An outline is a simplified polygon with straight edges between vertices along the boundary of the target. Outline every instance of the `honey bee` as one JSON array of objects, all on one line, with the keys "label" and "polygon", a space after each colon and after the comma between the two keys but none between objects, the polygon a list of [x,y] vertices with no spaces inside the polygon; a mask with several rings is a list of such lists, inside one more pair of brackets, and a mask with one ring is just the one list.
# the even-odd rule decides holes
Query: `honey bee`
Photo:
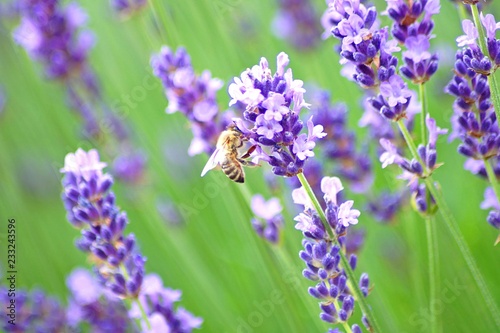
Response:
[{"label": "honey bee", "polygon": [[210,170],[220,165],[222,170],[228,178],[238,183],[244,183],[245,175],[243,168],[243,166],[258,166],[258,164],[245,160],[255,150],[256,146],[252,146],[244,155],[239,156],[238,148],[242,147],[245,140],[244,139],[240,130],[233,124],[220,134],[217,143],[216,148],[206,164],[201,174],[202,177]]}]

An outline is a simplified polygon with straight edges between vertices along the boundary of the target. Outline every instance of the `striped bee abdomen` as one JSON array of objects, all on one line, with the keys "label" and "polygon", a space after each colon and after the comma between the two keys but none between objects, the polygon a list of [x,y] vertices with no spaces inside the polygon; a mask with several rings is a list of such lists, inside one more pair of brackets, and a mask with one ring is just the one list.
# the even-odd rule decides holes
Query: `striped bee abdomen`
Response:
[{"label": "striped bee abdomen", "polygon": [[234,161],[227,159],[221,166],[222,170],[226,175],[228,178],[234,181],[239,183],[243,183],[244,181],[244,172],[242,166],[237,162],[239,161]]}]

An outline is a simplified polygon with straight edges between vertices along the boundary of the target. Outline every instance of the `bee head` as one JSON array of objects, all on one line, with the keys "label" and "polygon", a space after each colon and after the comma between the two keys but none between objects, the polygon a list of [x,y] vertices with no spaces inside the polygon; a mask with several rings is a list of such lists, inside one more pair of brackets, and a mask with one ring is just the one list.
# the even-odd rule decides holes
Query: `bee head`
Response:
[{"label": "bee head", "polygon": [[243,134],[243,132],[239,129],[234,121],[232,123],[227,126],[226,130],[238,132],[239,134]]}]

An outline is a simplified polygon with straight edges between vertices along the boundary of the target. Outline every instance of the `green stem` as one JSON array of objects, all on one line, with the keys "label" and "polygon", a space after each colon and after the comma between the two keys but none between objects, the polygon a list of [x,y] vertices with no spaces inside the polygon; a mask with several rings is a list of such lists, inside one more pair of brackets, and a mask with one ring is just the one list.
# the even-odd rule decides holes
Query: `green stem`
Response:
[{"label": "green stem", "polygon": [[[429,280],[429,302],[430,300],[429,306],[431,317],[431,333],[439,333],[438,324],[438,318],[435,305],[433,307],[433,301],[437,299],[437,291],[438,277],[437,273],[438,265],[437,259],[438,251],[434,226],[435,222],[431,216],[427,215],[425,218],[426,231],[428,250]],[[425,122],[428,112],[427,103],[427,95],[424,83],[420,83],[419,88],[419,93],[422,107],[421,120],[421,130],[422,136],[421,141],[423,145],[427,145],[427,127]],[[428,189],[426,189],[426,201],[428,209],[431,209],[431,197]]]},{"label": "green stem", "polygon": [[432,305],[437,299],[437,287],[438,281],[437,274],[438,262],[437,258],[438,253],[437,244],[435,241],[435,229],[433,225],[436,222],[429,216],[425,218],[428,253],[429,275],[429,283],[430,303],[429,303],[431,318],[431,333],[438,333],[438,319],[436,311],[436,307]]},{"label": "green stem", "polygon": [[[434,255],[435,255],[434,266],[435,268],[434,273],[435,281],[434,279],[436,295],[437,298],[437,295],[440,291],[440,281],[439,258],[439,246],[437,231],[436,220],[433,218],[431,218],[432,239],[434,246]],[[440,318],[437,314],[436,317],[436,328],[437,332],[441,332],[442,330]]]},{"label": "green stem", "polygon": [[[347,280],[351,282],[351,290],[356,301],[358,302],[363,313],[366,317],[372,328],[372,332],[381,332],[372,310],[361,291],[357,282],[359,279],[356,278],[347,258],[343,251],[339,251],[341,261],[341,265],[345,272],[347,277]],[[341,248],[338,240],[332,229],[329,225],[323,210],[311,187],[303,173],[299,173],[297,176],[300,182],[304,188],[323,224],[329,236],[333,243]]]},{"label": "green stem", "polygon": [[486,41],[486,37],[484,29],[480,19],[479,11],[478,10],[477,5],[470,5],[474,22],[475,25],[478,32],[478,40],[479,46],[482,52],[485,56],[489,53],[488,52]]},{"label": "green stem", "polygon": [[400,119],[397,123],[402,134],[412,155],[422,166],[425,169],[426,165],[423,161],[418,153],[417,148],[412,137],[403,121]]},{"label": "green stem", "polygon": [[427,137],[427,132],[426,119],[428,111],[427,110],[427,98],[426,91],[424,83],[420,83],[419,86],[419,93],[422,107],[421,118],[421,140],[424,145],[426,145]]},{"label": "green stem", "polygon": [[[500,119],[500,82],[498,82],[498,77],[495,76],[495,72],[496,68],[494,67],[493,71],[487,76],[490,89],[491,97],[497,119]],[[486,56],[489,54],[486,41],[486,37],[484,28],[480,20],[480,17],[477,5],[470,5],[474,22],[478,32],[478,42],[482,53]]]},{"label": "green stem", "polygon": [[[469,269],[485,301],[488,308],[491,313],[498,328],[500,328],[500,311],[492,297],[490,292],[466,242],[462,235],[458,225],[445,201],[441,191],[438,191],[431,175],[430,175],[423,179],[427,188],[435,200],[441,214],[446,224],[459,248],[461,253],[464,258]],[[418,156],[415,144],[405,125],[402,121],[398,121],[399,128],[400,128],[414,158],[415,158],[424,166],[420,157]]]}]

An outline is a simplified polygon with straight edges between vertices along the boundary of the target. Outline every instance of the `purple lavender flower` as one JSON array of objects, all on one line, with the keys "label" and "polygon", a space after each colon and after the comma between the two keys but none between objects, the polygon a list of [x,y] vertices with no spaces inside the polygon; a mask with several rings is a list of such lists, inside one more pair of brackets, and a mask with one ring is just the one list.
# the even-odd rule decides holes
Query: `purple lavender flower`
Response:
[{"label": "purple lavender flower", "polygon": [[81,325],[87,325],[91,327],[92,331],[96,333],[115,332],[127,332],[133,324],[122,301],[115,294],[99,285],[96,280],[89,271],[81,268],[77,268],[71,272],[67,279],[67,286],[71,292],[71,296],[67,310],[67,317],[68,325],[73,328],[77,328]]},{"label": "purple lavender flower", "polygon": [[145,258],[137,251],[134,234],[124,235],[124,230],[128,221],[126,213],[119,210],[115,203],[114,193],[110,189],[114,179],[108,174],[103,174],[102,169],[107,165],[100,161],[96,150],[84,151],[79,148],[75,154],[69,153],[65,159],[65,166],[61,170],[65,175],[63,182],[64,191],[62,197],[68,215],[68,220],[76,227],[81,230],[81,237],[77,242],[77,247],[91,256],[96,264],[95,270],[101,283],[119,296],[125,298],[136,298],[140,291],[144,274],[144,266]]},{"label": "purple lavender flower", "polygon": [[[427,207],[426,189],[424,184],[419,184],[419,180],[429,176],[442,164],[437,164],[437,158],[436,143],[439,135],[443,135],[447,133],[447,129],[442,129],[437,126],[435,120],[431,118],[428,114],[426,120],[426,125],[428,129],[429,139],[426,146],[421,144],[417,148],[420,160],[424,163],[423,165],[416,159],[409,160],[401,156],[396,146],[390,141],[386,139],[381,139],[380,142],[385,151],[380,157],[383,169],[391,164],[398,164],[404,173],[398,178],[408,180],[408,187],[413,196],[413,201],[419,211],[424,213],[433,211],[433,207]],[[434,203],[432,196],[431,203]]]},{"label": "purple lavender flower", "polygon": [[488,13],[485,17],[481,12],[480,17],[481,23],[484,27],[486,34],[487,54],[483,54],[480,48],[478,39],[480,38],[476,27],[472,21],[465,19],[462,23],[462,27],[464,31],[464,35],[460,36],[456,39],[458,47],[464,47],[462,60],[465,67],[483,75],[489,75],[494,72],[500,65],[500,40],[496,39],[496,32],[500,27],[500,23],[497,23],[493,15]]},{"label": "purple lavender flower", "polygon": [[[97,86],[95,82],[91,82],[93,77],[92,71],[88,63],[88,54],[94,43],[94,38],[91,32],[84,29],[87,19],[87,15],[75,2],[64,6],[57,0],[46,1],[42,0],[22,0],[19,5],[19,12],[21,16],[21,24],[13,33],[14,38],[18,44],[24,47],[33,60],[39,61],[43,64],[46,76],[52,79],[64,81],[70,106],[78,112],[85,122],[85,134],[96,137],[100,131],[96,115],[87,101],[77,92],[81,89],[78,85],[83,85],[84,89]],[[94,94],[94,88],[89,94]]]},{"label": "purple lavender flower", "polygon": [[385,13],[394,20],[394,24],[391,30],[394,37],[401,43],[406,44],[406,39],[413,36],[424,35],[429,38],[434,25],[431,17],[440,12],[440,5],[439,0],[417,0],[413,1],[403,0],[392,0],[388,2],[388,7]]},{"label": "purple lavender flower", "polygon": [[147,0],[110,0],[111,6],[116,13],[123,17],[127,17],[132,15],[140,10],[147,5]]},{"label": "purple lavender flower", "polygon": [[412,96],[412,92],[408,89],[406,84],[401,77],[395,74],[389,78],[389,80],[380,84],[380,94],[376,97],[372,97],[367,101],[386,118],[393,121],[397,121],[406,117],[406,111],[410,103],[410,100]]},{"label": "purple lavender flower", "polygon": [[14,33],[15,40],[26,49],[30,56],[44,64],[46,73],[51,78],[64,79],[71,75],[76,75],[87,68],[87,58],[88,52],[93,45],[93,35],[88,31],[82,29],[88,19],[86,14],[75,2],[64,7],[56,0],[49,1],[41,0],[24,0],[20,8],[22,17],[21,24]]},{"label": "purple lavender flower", "polygon": [[314,47],[318,42],[320,35],[319,28],[314,7],[309,0],[278,0],[279,8],[273,22],[273,31],[275,35],[290,42],[295,47],[299,49],[309,49]]},{"label": "purple lavender flower", "polygon": [[221,80],[212,78],[209,71],[205,71],[199,76],[196,75],[192,66],[191,61],[189,56],[184,48],[180,48],[174,53],[168,47],[164,46],[159,53],[151,58],[151,65],[153,69],[153,73],[161,80],[164,87],[166,96],[169,102],[166,113],[182,112],[186,116],[192,125],[192,129],[194,137],[188,152],[191,156],[204,152],[209,154],[212,153],[219,134],[223,130],[227,124],[224,119],[218,120],[219,109],[216,100],[216,94],[223,84]]},{"label": "purple lavender flower", "polygon": [[394,221],[396,214],[405,201],[407,196],[406,191],[399,191],[393,192],[383,191],[375,198],[369,201],[367,205],[366,209],[377,221],[385,223],[390,223]]},{"label": "purple lavender flower", "polygon": [[[315,139],[325,137],[322,125],[314,125],[311,117],[307,122],[308,134],[300,133],[303,127],[303,123],[299,118],[299,114],[302,108],[310,106],[303,99],[304,90],[302,81],[293,79],[291,69],[286,69],[289,62],[288,55],[283,52],[277,56],[277,71],[273,76],[268,65],[267,59],[261,58],[260,64],[248,69],[242,73],[240,78],[236,77],[228,90],[231,97],[230,106],[240,102],[244,107],[243,119],[239,118],[234,119],[236,125],[243,134],[245,139],[258,148],[254,154],[254,158],[268,162],[273,168],[274,173],[282,176],[291,177],[301,172],[307,159],[314,156]],[[268,151],[263,147],[268,147]]]},{"label": "purple lavender flower", "polygon": [[139,183],[142,179],[144,173],[144,169],[146,164],[146,157],[143,151],[137,151],[136,152],[132,152],[121,155],[116,158],[113,163],[113,172],[116,177],[127,182],[134,183]]},{"label": "purple lavender flower", "polygon": [[463,51],[458,51],[456,56],[455,69],[455,75],[446,87],[445,91],[450,94],[457,97],[453,106],[454,114],[452,118],[452,132],[450,139],[459,138],[462,142],[459,146],[458,151],[463,155],[467,157],[466,168],[474,173],[486,177],[486,171],[484,167],[484,161],[488,160],[492,161],[496,172],[497,166],[498,154],[500,146],[500,139],[496,116],[494,110],[491,100],[489,86],[486,76],[469,67],[466,63],[471,61],[469,56],[473,49],[467,48]]},{"label": "purple lavender flower", "polygon": [[429,36],[424,35],[406,37],[405,44],[408,50],[403,52],[403,57],[405,64],[400,69],[404,76],[413,81],[412,82],[417,84],[425,82],[437,71],[438,65],[438,58],[436,54],[431,55],[428,51],[430,47]]},{"label": "purple lavender flower", "polygon": [[373,179],[373,175],[371,171],[371,162],[368,155],[365,153],[357,151],[356,142],[356,136],[354,132],[348,130],[347,125],[347,107],[343,104],[330,105],[330,95],[327,91],[318,90],[311,93],[311,113],[316,122],[322,124],[327,135],[320,143],[326,157],[334,162],[334,169],[333,173],[350,182],[350,188],[353,192],[358,193],[364,192],[371,186]]},{"label": "purple lavender flower", "polygon": [[[485,191],[484,196],[484,201],[480,204],[481,209],[491,209],[489,213],[487,218],[487,222],[496,229],[500,229],[500,204],[496,195],[494,191],[491,187],[487,187]],[[497,245],[500,241],[500,234],[496,240],[494,244]]]},{"label": "purple lavender flower", "polygon": [[174,308],[174,304],[180,300],[181,295],[181,291],[165,288],[160,277],[154,274],[149,274],[144,279],[144,286],[138,299],[148,318],[151,328],[150,330],[147,325],[142,316],[142,312],[135,302],[129,312],[129,317],[141,320],[141,332],[147,332],[191,333],[192,330],[200,327],[203,321],[202,319],[194,316],[182,307]]},{"label": "purple lavender flower", "polygon": [[[320,301],[321,312],[320,317],[323,321],[334,324],[348,321],[354,311],[354,300],[347,284],[347,277],[343,269],[339,267],[340,259],[340,251],[346,250],[332,243],[318,214],[314,209],[303,187],[293,191],[292,196],[295,203],[303,206],[305,210],[295,217],[297,229],[301,230],[305,238],[303,242],[304,250],[300,252],[299,256],[306,264],[306,269],[302,272],[305,278],[317,282],[316,286],[309,288],[309,294]],[[353,201],[346,201],[339,204],[338,194],[343,188],[342,184],[337,177],[324,177],[321,182],[321,188],[326,206],[325,213],[329,227],[333,229],[341,245],[345,245],[347,233],[350,225],[357,224],[360,211],[352,209]],[[359,283],[366,298],[369,291],[369,280],[367,275],[363,274]],[[351,268],[355,269],[357,261],[356,255],[351,254],[349,260]]]},{"label": "purple lavender flower", "polygon": [[272,198],[267,201],[259,194],[252,196],[251,207],[252,211],[255,216],[251,222],[253,227],[259,236],[274,244],[279,243],[281,230],[283,227],[283,216],[281,215],[282,207],[278,198]]},{"label": "purple lavender flower", "polygon": [[0,313],[0,328],[5,332],[65,332],[67,328],[67,323],[64,309],[60,302],[53,298],[46,295],[41,290],[34,290],[28,293],[24,290],[18,289],[15,296],[15,310],[11,317],[9,307],[11,305],[9,293],[6,287],[0,285],[0,305],[2,309]]}]

